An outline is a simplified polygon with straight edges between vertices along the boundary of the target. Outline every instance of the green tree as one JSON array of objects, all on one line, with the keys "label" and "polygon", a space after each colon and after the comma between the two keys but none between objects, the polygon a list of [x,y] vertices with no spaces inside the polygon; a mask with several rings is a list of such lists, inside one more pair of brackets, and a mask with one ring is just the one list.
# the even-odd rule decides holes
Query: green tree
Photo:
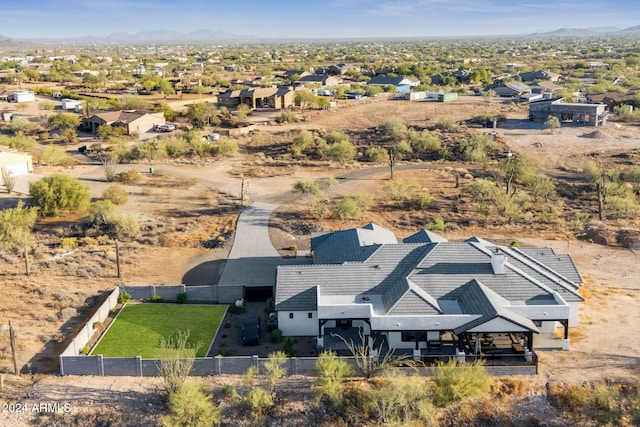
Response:
[{"label": "green tree", "polygon": [[165,99],[166,99],[168,95],[172,95],[176,93],[176,92],[172,83],[169,80],[161,79],[157,86],[157,90],[164,95]]},{"label": "green tree", "polygon": [[38,181],[30,183],[30,193],[32,200],[32,205],[38,207],[40,215],[49,216],[58,216],[65,213],[76,211],[84,211],[89,207],[91,199],[89,188],[78,180],[67,175],[59,174],[54,174]]},{"label": "green tree", "polygon": [[389,153],[385,148],[377,146],[379,147],[369,147],[365,152],[365,158],[374,163],[387,163],[389,160]]},{"label": "green tree", "polygon": [[80,120],[78,116],[62,112],[58,112],[48,118],[48,124],[51,129],[59,130],[62,132],[67,129],[75,131],[80,124]]},{"label": "green tree", "polygon": [[308,131],[304,130],[294,137],[293,143],[289,150],[291,154],[295,157],[299,157],[303,154],[309,153],[315,146],[315,141],[312,133]]},{"label": "green tree", "polygon": [[592,161],[588,161],[584,167],[584,172],[587,177],[592,183],[597,194],[598,204],[598,210],[599,220],[603,221],[604,213],[604,207],[607,203],[609,196],[619,193],[621,189],[618,181],[619,179],[619,171],[612,169],[607,170],[599,167]]},{"label": "green tree", "polygon": [[187,111],[186,116],[191,122],[194,126],[198,128],[202,128],[208,124],[218,124],[219,120],[217,116],[217,111],[214,105],[204,102],[200,102],[193,104],[189,105]]},{"label": "green tree", "polygon": [[301,90],[295,92],[294,101],[296,105],[300,106],[302,114],[305,108],[312,106],[317,105],[318,101],[318,97],[312,92],[308,90]]},{"label": "green tree", "polygon": [[[504,192],[509,195],[513,182],[521,182],[525,181],[535,174],[537,169],[537,162],[532,158],[525,156],[516,156],[510,155],[500,161],[498,166],[504,177],[506,191]],[[515,194],[515,187],[513,190]]]},{"label": "green tree", "polygon": [[37,217],[37,208],[25,208],[21,200],[16,207],[7,209],[0,210],[0,247],[7,249],[20,249],[24,251],[25,263],[25,271],[28,276],[30,273],[28,251],[29,246],[32,244],[33,240],[32,230]]},{"label": "green tree", "polygon": [[398,142],[407,138],[408,134],[408,128],[401,119],[397,117],[394,117],[389,119],[382,124],[382,129],[385,135],[393,140],[393,141]]},{"label": "green tree", "polygon": [[412,151],[418,154],[423,153],[430,151],[436,151],[441,149],[441,143],[440,139],[437,134],[430,132],[427,130],[420,132],[411,129],[408,133],[409,144],[410,144]]}]

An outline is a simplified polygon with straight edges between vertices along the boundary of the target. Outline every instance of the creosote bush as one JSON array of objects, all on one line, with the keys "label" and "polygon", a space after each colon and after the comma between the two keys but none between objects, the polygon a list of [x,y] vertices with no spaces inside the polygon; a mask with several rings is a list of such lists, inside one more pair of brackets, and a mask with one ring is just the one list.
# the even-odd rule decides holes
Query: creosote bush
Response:
[{"label": "creosote bush", "polygon": [[161,425],[164,427],[180,427],[184,426],[195,427],[203,427],[222,422],[222,408],[214,404],[211,396],[201,385],[193,383],[185,383],[175,391],[169,394],[168,401],[169,414],[161,417]]}]

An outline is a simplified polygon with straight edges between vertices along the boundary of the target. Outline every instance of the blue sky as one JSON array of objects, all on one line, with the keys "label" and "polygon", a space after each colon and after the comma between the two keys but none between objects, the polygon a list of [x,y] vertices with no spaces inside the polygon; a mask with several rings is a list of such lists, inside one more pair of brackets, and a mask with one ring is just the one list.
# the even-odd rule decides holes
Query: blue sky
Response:
[{"label": "blue sky", "polygon": [[292,1],[244,0],[223,1],[199,0],[40,0],[16,1],[2,0],[0,7],[0,35],[21,39],[49,37],[104,36],[114,32],[126,32],[133,33],[144,30],[168,29],[185,32],[201,29],[220,30],[240,35],[253,35],[266,38],[281,37],[344,37],[451,36],[524,34],[554,30],[560,28],[614,27],[623,28],[640,25],[640,3],[636,0],[526,0],[522,2],[498,0],[355,0]]}]

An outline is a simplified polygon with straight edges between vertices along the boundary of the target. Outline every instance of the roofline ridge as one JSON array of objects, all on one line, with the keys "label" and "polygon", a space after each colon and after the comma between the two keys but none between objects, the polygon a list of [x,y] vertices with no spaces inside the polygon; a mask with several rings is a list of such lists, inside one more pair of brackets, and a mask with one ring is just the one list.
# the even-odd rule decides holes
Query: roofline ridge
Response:
[{"label": "roofline ridge", "polygon": [[[514,251],[524,257],[528,260],[536,264],[541,266],[548,271],[553,274],[554,274],[563,280],[573,285],[575,282],[571,281],[561,274],[557,272],[545,264],[539,261],[533,257],[525,253],[518,248],[510,248],[508,249]],[[556,257],[563,254],[556,254],[552,247],[550,248]],[[579,284],[576,283],[575,289],[579,289]],[[581,280],[582,278],[578,271],[578,275],[580,276]],[[572,262],[573,265],[573,259]],[[576,270],[577,272],[577,267]]]},{"label": "roofline ridge", "polygon": [[[565,281],[568,283],[573,283],[547,266],[543,264],[542,267],[543,267],[542,272],[538,269],[542,275],[552,280],[562,287],[570,292],[582,297],[578,292],[579,287],[570,286],[572,287],[565,286],[567,285],[561,282]],[[533,267],[529,264],[534,263],[538,266],[540,263],[533,259],[531,259],[520,251],[517,251],[515,258],[524,263],[530,267]],[[513,251],[504,247],[500,248],[507,254],[513,256]],[[562,280],[555,280],[551,277],[549,277],[549,273],[554,274]],[[523,260],[521,259],[520,254],[525,255],[523,256],[527,259]]]}]

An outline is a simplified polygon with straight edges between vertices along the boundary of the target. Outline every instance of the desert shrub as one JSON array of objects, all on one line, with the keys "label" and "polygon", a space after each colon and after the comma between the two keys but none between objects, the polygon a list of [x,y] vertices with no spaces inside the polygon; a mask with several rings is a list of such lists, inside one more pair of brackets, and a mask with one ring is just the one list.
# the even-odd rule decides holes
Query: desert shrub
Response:
[{"label": "desert shrub", "polygon": [[115,206],[111,200],[99,200],[90,205],[88,213],[88,219],[90,224],[97,230],[99,230],[112,224],[113,220],[116,216],[116,210]]},{"label": "desert shrub", "polygon": [[179,331],[168,339],[161,336],[157,357],[160,361],[158,364],[158,370],[164,381],[165,388],[170,395],[176,392],[183,387],[193,366],[198,349],[188,344],[189,334],[187,331]]},{"label": "desert shrub", "polygon": [[429,222],[426,226],[427,229],[431,231],[438,232],[438,231],[442,232],[446,229],[446,225],[444,220],[441,216],[437,216],[433,218],[432,218],[431,222]]},{"label": "desert shrub", "polygon": [[131,298],[133,296],[129,293],[125,292],[121,292],[118,296],[118,303],[120,304],[124,304],[128,302]]},{"label": "desert shrub", "polygon": [[343,141],[336,142],[330,145],[325,151],[325,156],[330,160],[338,162],[342,165],[346,164],[354,159],[356,153],[356,149],[350,141],[346,140],[341,140]]},{"label": "desert shrub", "polygon": [[30,151],[36,148],[38,144],[34,138],[28,137],[20,132],[14,136],[0,135],[0,145],[2,145],[22,151]]},{"label": "desert shrub", "polygon": [[302,131],[294,138],[293,143],[289,150],[290,153],[295,157],[299,157],[303,154],[307,154],[313,150],[315,146],[315,141],[312,133],[307,130]]},{"label": "desert shrub", "polygon": [[109,200],[116,205],[120,205],[126,203],[128,199],[128,194],[126,190],[119,185],[112,185],[105,190],[102,194],[103,199]]},{"label": "desert shrub", "polygon": [[318,399],[325,398],[335,407],[342,405],[344,397],[342,391],[342,384],[345,378],[353,374],[353,368],[343,359],[338,358],[334,352],[328,351],[323,351],[319,356],[316,362],[315,367],[317,375],[314,379],[312,385],[312,389],[318,393]]},{"label": "desert shrub", "polygon": [[183,426],[198,427],[202,427],[209,426],[220,423],[222,419],[222,412],[220,407],[214,404],[210,395],[205,391],[201,385],[192,383],[186,383],[168,396],[168,405],[169,413],[161,418],[161,425],[164,427],[179,427]]},{"label": "desert shrub", "polygon": [[435,368],[434,379],[436,386],[434,393],[434,401],[437,405],[444,406],[469,398],[482,396],[488,392],[493,381],[486,371],[483,364],[478,362],[471,364],[462,366],[458,366],[457,362],[454,360],[449,362],[440,364]]},{"label": "desert shrub", "polygon": [[282,341],[283,335],[282,331],[280,329],[276,329],[272,331],[271,332],[270,336],[271,338],[271,342],[274,343],[278,343]]},{"label": "desert shrub", "polygon": [[403,202],[415,198],[421,189],[419,183],[414,179],[394,179],[385,183],[383,188],[389,198],[394,201]]},{"label": "desert shrub", "polygon": [[476,162],[486,162],[488,159],[489,151],[496,148],[496,143],[492,136],[484,134],[476,134],[462,140],[459,145],[459,149],[463,159],[467,161]]},{"label": "desert shrub", "polygon": [[519,193],[512,197],[505,194],[501,194],[496,197],[496,205],[499,213],[506,219],[508,223],[516,223],[522,215],[522,213],[528,209],[530,205],[530,198],[527,194]]},{"label": "desert shrub", "polygon": [[440,150],[441,146],[441,141],[437,134],[430,132],[426,130],[419,132],[415,130],[411,130],[408,135],[409,137],[409,143],[411,147],[413,152],[420,154],[430,151],[435,151]]},{"label": "desert shrub", "polygon": [[544,123],[544,125],[545,129],[549,129],[551,130],[560,128],[561,126],[560,120],[557,117],[553,116],[548,116],[547,120]]},{"label": "desert shrub", "polygon": [[39,160],[50,166],[58,166],[63,164],[69,157],[69,155],[66,150],[62,147],[51,144],[49,144],[38,154]]},{"label": "desert shrub", "polygon": [[174,139],[170,139],[165,141],[165,148],[168,156],[172,158],[178,158],[186,155],[190,152],[191,148],[189,143],[183,138],[178,138]]},{"label": "desert shrub", "polygon": [[273,390],[278,382],[282,377],[286,375],[287,371],[284,366],[287,361],[287,356],[283,351],[279,351],[268,354],[268,360],[264,363],[265,373],[270,389]]},{"label": "desert shrub", "polygon": [[78,239],[75,237],[65,237],[61,239],[60,243],[62,248],[69,249],[77,248],[78,244]]},{"label": "desert shrub", "polygon": [[138,170],[132,169],[125,171],[121,172],[116,175],[116,181],[120,182],[127,185],[135,184],[141,180],[141,176]]},{"label": "desert shrub", "polygon": [[162,296],[158,295],[153,295],[151,298],[151,302],[155,303],[159,303],[162,302],[163,299]]},{"label": "desert shrub", "polygon": [[359,205],[358,199],[354,196],[349,196],[341,199],[337,201],[333,204],[332,210],[333,216],[340,219],[343,221],[351,219],[361,219],[364,213],[363,206]]},{"label": "desert shrub", "polygon": [[425,192],[420,192],[417,197],[420,209],[424,210],[428,208],[428,206],[432,203],[433,199],[432,197],[429,193]]},{"label": "desert shrub", "polygon": [[295,352],[293,348],[294,342],[294,338],[290,336],[289,336],[285,338],[285,342],[283,346],[283,352],[289,357],[295,357]]},{"label": "desert shrub", "polygon": [[396,117],[392,117],[386,121],[382,125],[382,129],[385,135],[395,141],[399,141],[405,139],[408,133],[408,128],[400,118]]},{"label": "desert shrub", "polygon": [[373,384],[371,388],[362,393],[362,399],[368,413],[372,413],[379,425],[432,425],[435,409],[431,399],[432,388],[426,384],[424,378],[408,375],[398,370],[390,370],[385,373],[382,381]]},{"label": "desert shrub", "polygon": [[212,148],[213,154],[217,156],[232,156],[238,152],[238,144],[234,141],[228,138],[223,137],[218,140],[217,144]]},{"label": "desert shrub", "polygon": [[389,155],[386,149],[382,147],[369,147],[365,152],[365,158],[370,161],[376,163],[385,163],[389,161]]},{"label": "desert shrub", "polygon": [[135,237],[139,234],[140,230],[139,222],[137,218],[134,214],[122,214],[114,218],[113,222],[115,229],[115,233],[118,239],[126,240],[131,239]]},{"label": "desert shrub", "polygon": [[187,298],[187,296],[186,292],[179,292],[176,297],[176,301],[181,304],[185,303]]},{"label": "desert shrub", "polygon": [[280,124],[285,123],[294,123],[298,121],[298,118],[296,114],[292,112],[287,111],[283,111],[275,120],[276,122]]},{"label": "desert shrub", "polygon": [[435,128],[446,132],[451,132],[457,129],[457,125],[455,121],[452,117],[445,117],[439,121],[435,124]]},{"label": "desert shrub", "polygon": [[590,391],[585,386],[577,385],[555,385],[551,384],[548,390],[548,397],[549,401],[560,409],[574,412],[582,410],[587,406],[590,396]]},{"label": "desert shrub", "polygon": [[32,200],[32,205],[38,207],[40,214],[46,216],[58,216],[62,214],[74,211],[84,211],[89,207],[91,198],[88,187],[75,178],[61,174],[53,174],[38,181],[30,183],[29,187]]}]

